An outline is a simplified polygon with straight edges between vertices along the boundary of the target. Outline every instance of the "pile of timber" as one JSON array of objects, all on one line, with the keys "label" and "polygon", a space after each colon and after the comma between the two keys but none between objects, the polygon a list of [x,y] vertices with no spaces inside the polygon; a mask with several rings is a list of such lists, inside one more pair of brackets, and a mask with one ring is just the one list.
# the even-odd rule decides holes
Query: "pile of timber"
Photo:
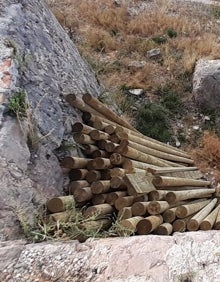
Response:
[{"label": "pile of timber", "polygon": [[89,218],[95,215],[96,219],[91,221],[91,226],[98,226],[102,229],[109,228],[111,216],[116,214],[119,228],[122,233],[133,234],[152,234],[169,235],[176,231],[180,232],[201,230],[220,229],[220,217],[219,192],[217,188],[211,188],[211,183],[203,179],[199,170],[193,166],[193,161],[186,152],[143,135],[123,119],[118,116],[97,99],[88,94],[83,95],[82,99],[72,94],[66,96],[66,101],[73,107],[81,110],[83,123],[77,122],[72,126],[74,141],[81,145],[85,158],[81,158],[69,156],[62,159],[61,166],[67,170],[70,178],[69,191],[69,196],[57,197],[48,201],[47,208],[54,216],[54,220],[59,220],[65,215],[65,211],[75,202],[80,206],[84,206],[84,216]]}]

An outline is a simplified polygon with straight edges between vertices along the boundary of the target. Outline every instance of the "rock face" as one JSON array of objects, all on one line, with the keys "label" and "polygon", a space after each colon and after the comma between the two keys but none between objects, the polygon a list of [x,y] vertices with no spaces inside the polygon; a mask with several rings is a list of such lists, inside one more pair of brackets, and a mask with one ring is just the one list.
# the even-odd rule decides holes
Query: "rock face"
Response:
[{"label": "rock face", "polygon": [[[63,99],[66,94],[73,93],[80,95],[86,92],[96,96],[101,92],[102,88],[97,81],[94,74],[88,65],[80,56],[76,48],[43,1],[27,0],[10,0],[6,1],[0,0],[0,84],[0,167],[2,176],[0,182],[1,191],[0,198],[0,238],[10,239],[16,236],[10,232],[6,232],[8,224],[13,225],[17,219],[17,210],[23,210],[23,213],[33,214],[34,205],[40,202],[45,202],[47,197],[62,193],[62,174],[58,161],[53,152],[60,146],[61,142],[69,137],[72,123],[79,118],[76,111],[68,106]],[[20,95],[25,92],[27,103],[27,118],[17,121],[16,117],[9,116],[8,106],[12,98]],[[27,147],[27,138],[32,138],[32,146]]]},{"label": "rock face", "polygon": [[172,236],[158,236],[152,235],[124,238],[112,238],[95,240],[91,239],[82,244],[75,241],[65,243],[57,242],[25,245],[25,241],[16,241],[12,243],[2,243],[0,250],[1,257],[0,262],[0,281],[15,282],[53,281],[66,282],[100,282],[104,281],[117,282],[177,282],[181,281],[194,282],[220,282],[220,271],[218,267],[220,262],[219,231],[204,232],[198,231],[199,232],[177,233]]},{"label": "rock face", "polygon": [[196,65],[193,81],[193,89],[195,100],[197,103],[201,108],[212,109],[216,109],[220,107],[220,60],[199,60]]}]

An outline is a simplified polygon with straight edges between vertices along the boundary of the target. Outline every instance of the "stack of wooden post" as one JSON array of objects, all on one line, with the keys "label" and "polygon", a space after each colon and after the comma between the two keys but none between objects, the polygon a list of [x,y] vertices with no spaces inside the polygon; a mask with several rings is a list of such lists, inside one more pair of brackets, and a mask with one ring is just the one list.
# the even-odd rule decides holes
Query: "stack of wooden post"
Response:
[{"label": "stack of wooden post", "polygon": [[[117,214],[119,227],[128,233],[147,234],[152,233],[164,235],[170,235],[174,231],[209,230],[213,228],[220,229],[220,212],[218,200],[218,190],[210,187],[210,182],[202,179],[202,175],[197,168],[193,166],[193,161],[186,152],[155,140],[140,133],[128,123],[114,113],[102,103],[92,96],[88,94],[83,95],[82,99],[72,94],[66,96],[66,100],[71,106],[81,110],[83,123],[78,122],[73,125],[73,132],[74,140],[82,146],[85,158],[67,157],[62,160],[61,166],[68,169],[70,179],[69,194],[74,196],[62,197],[50,200],[47,205],[50,212],[64,212],[67,206],[75,201],[82,206],[87,206],[84,212],[85,217],[97,216],[97,221],[92,223],[104,228],[109,228],[109,215]],[[57,201],[62,204],[62,208],[57,208]]]}]

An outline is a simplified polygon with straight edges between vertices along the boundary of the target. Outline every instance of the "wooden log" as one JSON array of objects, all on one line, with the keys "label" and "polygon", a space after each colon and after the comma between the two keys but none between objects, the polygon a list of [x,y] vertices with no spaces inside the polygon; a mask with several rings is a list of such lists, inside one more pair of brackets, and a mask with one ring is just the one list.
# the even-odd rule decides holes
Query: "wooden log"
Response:
[{"label": "wooden log", "polygon": [[205,187],[210,185],[211,184],[210,181],[200,180],[190,179],[173,177],[161,176],[156,176],[153,181],[153,184],[157,187],[161,187],[174,186],[178,187],[179,186],[203,186]]},{"label": "wooden log", "polygon": [[103,193],[105,194],[101,194],[93,195],[92,200],[91,200],[93,205],[97,205],[106,203],[106,199],[108,195],[108,193]]},{"label": "wooden log", "polygon": [[111,178],[111,169],[104,169],[106,170],[101,170],[101,179],[106,180],[110,180]]},{"label": "wooden log", "polygon": [[211,230],[214,225],[215,222],[219,211],[220,205],[218,205],[210,214],[203,219],[200,225],[200,229],[203,230]]},{"label": "wooden log", "polygon": [[113,112],[110,109],[97,99],[91,95],[89,94],[84,94],[82,98],[85,103],[90,106],[108,119],[113,121],[121,125],[134,131],[138,131],[133,127],[127,122],[123,119],[118,116]]},{"label": "wooden log", "polygon": [[96,216],[97,218],[101,218],[99,217],[106,215],[113,213],[114,209],[112,206],[106,203],[104,204],[96,205],[88,207],[83,214],[85,217],[89,217]]},{"label": "wooden log", "polygon": [[200,200],[200,201],[195,203],[191,203],[177,207],[176,212],[176,216],[179,218],[184,218],[199,211],[200,210],[212,201],[210,200]]},{"label": "wooden log", "polygon": [[123,197],[127,196],[127,192],[125,191],[118,191],[114,192],[108,193],[106,200],[106,204],[107,203],[111,205],[114,205],[116,200],[121,197]]},{"label": "wooden log", "polygon": [[170,191],[182,191],[197,190],[209,189],[210,188],[206,188],[203,186],[204,187],[190,186],[165,186],[157,187],[155,186],[157,190],[161,191],[165,190]]},{"label": "wooden log", "polygon": [[95,231],[97,232],[101,230],[107,230],[111,225],[111,220],[109,219],[100,219],[96,220],[92,220],[80,223],[78,226],[78,228],[85,231],[86,232],[88,232],[88,234],[93,231],[93,232]]},{"label": "wooden log", "polygon": [[91,190],[93,194],[103,194],[101,193],[109,192],[110,188],[110,181],[108,180],[98,180],[100,181],[96,181],[91,184]]},{"label": "wooden log", "polygon": [[170,204],[173,204],[177,202],[182,200],[186,200],[195,198],[206,198],[210,197],[213,192],[214,194],[215,189],[200,189],[198,190],[194,190],[178,191],[168,192],[165,197],[166,201]]},{"label": "wooden log", "polygon": [[119,221],[133,217],[132,216],[132,212],[131,207],[124,207],[123,209],[119,210],[118,215],[118,219]]},{"label": "wooden log", "polygon": [[166,223],[172,223],[176,218],[176,211],[177,207],[173,207],[175,208],[172,208],[165,210],[162,216],[163,217],[163,221]]},{"label": "wooden log", "polygon": [[139,235],[143,235],[151,233],[154,230],[160,225],[162,224],[163,220],[162,216],[160,215],[151,215],[139,221],[137,225],[137,232]]},{"label": "wooden log", "polygon": [[184,153],[177,151],[170,147],[165,146],[165,144],[159,144],[153,141],[147,140],[141,137],[133,135],[134,134],[128,134],[124,132],[118,132],[116,127],[115,133],[118,137],[121,140],[126,139],[124,140],[129,140],[144,146],[163,152],[170,154],[180,156],[189,158],[187,157],[189,156],[185,153]]},{"label": "wooden log", "polygon": [[216,190],[214,196],[218,198],[220,197],[220,186],[218,186],[214,189]]},{"label": "wooden log", "polygon": [[86,168],[86,167],[88,163],[91,159],[82,158],[74,157],[65,157],[61,162],[61,166],[66,168],[77,169],[81,169]]},{"label": "wooden log", "polygon": [[103,150],[95,150],[92,154],[92,158],[96,158],[100,157],[107,158],[109,157],[109,153]]},{"label": "wooden log", "polygon": [[86,169],[71,169],[68,174],[70,179],[70,181],[80,180],[84,180],[85,179],[88,172],[88,170]]},{"label": "wooden log", "polygon": [[113,153],[110,157],[110,161],[112,165],[121,165],[123,163],[124,159],[125,158],[121,157],[123,156],[117,153]]},{"label": "wooden log", "polygon": [[73,136],[74,141],[78,143],[83,145],[86,144],[95,144],[95,142],[89,135],[80,133],[74,133]]},{"label": "wooden log", "polygon": [[105,122],[100,120],[97,120],[93,122],[93,127],[97,129],[98,130],[104,130],[109,124]]},{"label": "wooden log", "polygon": [[89,133],[90,137],[94,140],[108,140],[110,136],[110,135],[102,131],[100,131],[95,129],[93,130]]},{"label": "wooden log", "polygon": [[55,197],[49,200],[46,205],[48,210],[53,213],[63,212],[64,211],[68,209],[72,209],[76,206],[75,205],[74,197],[70,195],[71,196],[67,196]]},{"label": "wooden log", "polygon": [[172,167],[156,168],[148,168],[147,171],[155,175],[167,173],[177,172],[194,171],[199,169],[196,167],[186,167],[182,166],[184,167]]},{"label": "wooden log", "polygon": [[122,208],[132,206],[132,205],[134,201],[135,197],[131,196],[125,196],[127,197],[122,197],[118,198],[115,202],[115,207],[117,210],[121,210]]},{"label": "wooden log", "polygon": [[140,143],[133,140],[132,139],[130,135],[134,135],[135,136],[146,140],[160,145],[166,147],[167,147],[177,152],[177,155],[180,155],[184,157],[189,158],[189,155],[185,152],[179,149],[167,144],[144,135],[139,132],[137,132],[133,131],[121,126],[117,125],[116,129],[115,130],[116,134],[120,133],[118,132],[123,132],[127,134],[129,138],[128,139],[137,143]]},{"label": "wooden log", "polygon": [[184,163],[189,164],[193,164],[193,160],[188,158],[182,157],[168,153],[162,152],[145,146],[131,141],[130,140],[122,139],[120,143],[120,146],[124,147],[128,146],[139,151],[149,155],[154,156],[161,159],[167,160]]},{"label": "wooden log", "polygon": [[80,188],[89,187],[89,183],[85,180],[77,180],[79,181],[74,181],[70,182],[69,187],[69,192],[72,196],[75,190]]},{"label": "wooden log", "polygon": [[136,173],[134,174],[127,174],[124,176],[124,180],[127,187],[128,193],[130,195],[137,196],[135,195],[142,194],[146,194],[154,190],[155,190],[155,188],[153,184],[151,182],[151,176],[147,177],[141,173]]},{"label": "wooden log", "polygon": [[148,212],[148,210],[147,209],[150,202],[137,202],[133,203],[133,204],[131,208],[132,214],[134,216],[143,216],[147,214]]},{"label": "wooden log", "polygon": [[86,134],[90,134],[90,132],[94,130],[94,128],[84,124],[80,122],[77,122],[73,124],[72,129],[73,132],[81,133]]},{"label": "wooden log", "polygon": [[154,201],[165,200],[165,198],[166,194],[170,191],[164,190],[154,190],[150,192],[149,193],[148,195],[149,201]]},{"label": "wooden log", "polygon": [[172,223],[173,227],[173,232],[185,232],[187,229],[187,224],[190,219],[194,216],[194,215],[195,214],[191,215],[185,218],[181,219],[177,219]]},{"label": "wooden log", "polygon": [[103,115],[95,110],[95,109],[84,103],[82,99],[74,94],[69,94],[65,96],[65,100],[74,108],[76,108],[82,111],[83,112],[89,112],[95,115],[97,115],[101,117],[103,117]]},{"label": "wooden log", "polygon": [[134,168],[143,169],[141,170],[146,170],[151,167],[154,168],[158,168],[158,167],[145,163],[133,160],[132,160],[125,158],[123,160],[122,166],[125,170],[129,172],[129,171],[133,171]]},{"label": "wooden log", "polygon": [[111,141],[105,140],[98,140],[97,143],[99,149],[104,150],[105,150],[106,143]]},{"label": "wooden log", "polygon": [[110,125],[107,125],[104,129],[104,131],[110,135],[114,133],[116,126],[112,125],[108,124]]},{"label": "wooden log", "polygon": [[83,202],[91,200],[93,196],[92,192],[90,187],[86,187],[82,188],[79,188],[74,190],[73,195],[76,201],[80,203],[81,202]]},{"label": "wooden log", "polygon": [[82,151],[83,150],[85,154],[90,155],[95,151],[98,150],[98,147],[94,145],[90,144],[85,144],[84,143],[83,147]]},{"label": "wooden log", "polygon": [[92,161],[92,168],[95,169],[102,170],[107,169],[112,167],[111,163],[109,159],[105,158],[97,157],[99,158],[97,158],[93,160]]},{"label": "wooden log", "polygon": [[127,188],[127,186],[123,178],[118,176],[114,177],[112,177],[110,181],[110,184],[111,188],[115,189],[119,189],[126,190]]},{"label": "wooden log", "polygon": [[214,225],[214,229],[219,230],[220,230],[220,209],[219,212],[218,212],[216,220]]},{"label": "wooden log", "polygon": [[137,216],[136,217],[132,217],[132,218],[125,219],[119,222],[119,228],[120,228],[118,232],[120,236],[125,236],[134,234],[136,231],[137,225],[143,218],[144,217]]},{"label": "wooden log", "polygon": [[123,177],[125,175],[126,171],[124,169],[120,168],[114,168],[112,169],[111,170],[111,174],[110,172],[111,177],[117,177],[118,176],[119,177]]},{"label": "wooden log", "polygon": [[161,235],[169,235],[171,234],[173,230],[173,226],[171,224],[166,222],[167,223],[164,223],[160,225],[154,230],[154,234]]},{"label": "wooden log", "polygon": [[56,221],[63,222],[67,222],[69,220],[70,216],[74,214],[71,210],[71,214],[70,211],[65,211],[63,212],[62,212],[50,214],[49,219],[51,219],[53,221],[58,222]]},{"label": "wooden log", "polygon": [[215,198],[207,205],[195,215],[187,222],[187,229],[190,231],[194,231],[198,230],[200,225],[202,221],[212,210],[216,204],[217,203],[217,199]]},{"label": "wooden log", "polygon": [[128,146],[122,148],[121,146],[118,146],[116,150],[116,152],[120,154],[125,157],[126,157],[149,164],[156,166],[163,167],[164,167],[168,166],[166,162],[161,160],[162,159],[157,158],[141,152],[135,149]]},{"label": "wooden log", "polygon": [[101,172],[96,170],[92,170],[88,171],[88,172],[86,176],[86,180],[90,183],[91,183],[93,182],[101,179]]},{"label": "wooden log", "polygon": [[148,213],[152,215],[155,215],[163,213],[165,210],[169,209],[170,206],[169,206],[168,202],[164,201],[151,201],[148,206]]},{"label": "wooden log", "polygon": [[120,142],[120,138],[115,134],[111,134],[109,138],[110,141],[116,144],[119,144]]},{"label": "wooden log", "polygon": [[118,146],[118,144],[114,143],[110,141],[111,142],[107,142],[105,146],[105,150],[110,153],[114,152]]}]

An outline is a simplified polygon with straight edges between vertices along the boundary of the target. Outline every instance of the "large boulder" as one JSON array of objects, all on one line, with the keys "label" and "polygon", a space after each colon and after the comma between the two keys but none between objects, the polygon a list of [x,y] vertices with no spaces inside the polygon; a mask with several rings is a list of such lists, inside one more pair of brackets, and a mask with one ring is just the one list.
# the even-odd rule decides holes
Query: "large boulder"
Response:
[{"label": "large boulder", "polygon": [[[60,147],[62,140],[67,140],[71,135],[71,124],[80,118],[77,112],[65,102],[64,95],[71,93],[81,95],[86,92],[96,96],[100,94],[102,89],[89,65],[82,59],[76,48],[43,1],[27,0],[0,0],[1,17],[0,22],[0,172],[1,176],[0,181],[1,192],[0,197],[0,239],[8,239],[18,237],[18,219],[30,222],[34,211],[39,204],[45,202],[47,198],[62,193],[63,178],[61,169],[53,150]],[[27,105],[25,109],[24,118],[11,115],[9,106],[14,97],[25,96]]]},{"label": "large boulder", "polygon": [[220,60],[199,60],[196,65],[193,80],[193,90],[196,103],[202,108],[205,109],[215,109],[219,108],[220,104]]}]

